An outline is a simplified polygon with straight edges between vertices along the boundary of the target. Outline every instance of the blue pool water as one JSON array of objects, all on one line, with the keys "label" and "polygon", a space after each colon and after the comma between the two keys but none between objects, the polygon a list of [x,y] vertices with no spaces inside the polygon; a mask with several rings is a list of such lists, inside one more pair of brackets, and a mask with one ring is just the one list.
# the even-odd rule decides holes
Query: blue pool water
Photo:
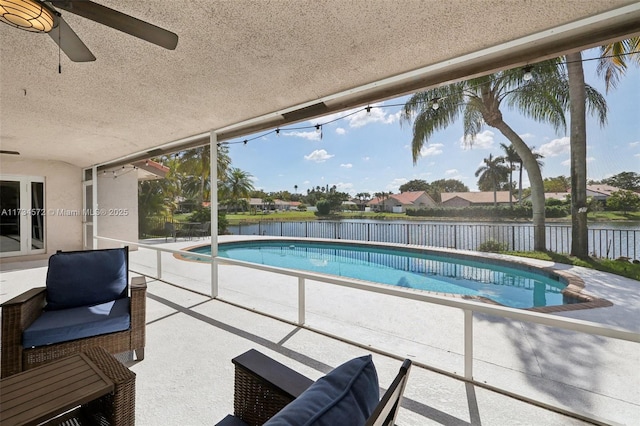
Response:
[{"label": "blue pool water", "polygon": [[[283,268],[310,271],[435,292],[485,297],[506,306],[521,308],[560,305],[571,302],[563,297],[561,292],[566,286],[554,278],[543,274],[471,260],[459,259],[415,251],[348,244],[288,241],[227,242],[219,245],[219,256],[222,257]],[[191,249],[197,253],[210,254],[210,245]]]}]

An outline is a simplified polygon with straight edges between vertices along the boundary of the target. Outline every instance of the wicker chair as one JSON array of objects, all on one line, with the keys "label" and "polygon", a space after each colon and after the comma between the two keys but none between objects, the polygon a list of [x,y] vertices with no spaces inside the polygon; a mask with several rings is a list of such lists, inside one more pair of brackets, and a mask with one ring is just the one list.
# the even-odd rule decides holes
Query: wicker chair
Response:
[{"label": "wicker chair", "polygon": [[[120,249],[112,249],[74,252],[59,252],[50,258],[47,276],[47,287],[34,288],[2,304],[1,368],[0,376],[4,378],[63,357],[85,351],[97,345],[112,354],[134,351],[138,361],[144,359],[146,300],[146,282],[144,277],[134,277],[129,286],[128,265],[128,247]],[[51,314],[54,304],[54,294],[57,302],[61,302],[59,289],[54,292],[53,281],[64,281],[64,274],[75,275],[75,291],[69,291],[69,302],[78,302],[78,297],[90,297],[86,294],[94,291],[104,275],[106,266],[102,256],[118,256],[117,263],[124,257],[124,264],[116,266],[120,269],[114,273],[121,274],[118,291],[120,296],[113,303],[123,302],[128,312],[124,313],[125,322],[128,314],[129,322],[119,327],[120,331],[99,333],[78,338],[52,340],[51,344],[36,345],[23,347],[24,334],[37,319]],[[56,311],[64,316],[72,310],[58,305]],[[73,289],[68,283],[62,282],[65,288]],[[82,286],[82,290],[78,292],[78,285]],[[82,280],[83,274],[89,278]],[[92,280],[92,274],[98,275]]]},{"label": "wicker chair", "polygon": [[[234,415],[228,415],[216,426],[251,426],[262,425],[270,419],[314,384],[312,380],[304,376],[263,354],[253,349],[231,360],[235,366],[234,405]],[[405,359],[397,375],[367,420],[364,426],[394,426],[411,366],[411,360]]]}]

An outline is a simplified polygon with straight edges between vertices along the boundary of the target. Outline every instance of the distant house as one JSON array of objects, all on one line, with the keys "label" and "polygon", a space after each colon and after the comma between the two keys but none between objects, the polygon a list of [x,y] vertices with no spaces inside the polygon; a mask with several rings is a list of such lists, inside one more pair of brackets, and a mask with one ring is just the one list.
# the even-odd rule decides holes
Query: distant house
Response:
[{"label": "distant house", "polygon": [[606,201],[611,195],[613,193],[621,190],[621,189],[610,185],[602,184],[595,185],[587,185],[586,189],[587,197],[591,197],[596,200],[605,203]]},{"label": "distant house", "polygon": [[[553,199],[563,201],[567,201],[568,197],[570,197],[570,192],[548,192],[544,194],[545,196],[545,200],[548,200]],[[529,197],[525,198],[530,200],[531,199],[530,195]]]},{"label": "distant house", "polygon": [[[494,206],[494,192],[459,192],[441,193],[441,206],[446,207],[456,207],[479,206]],[[509,191],[498,191],[496,194],[498,205],[508,205],[510,201],[515,203],[515,200],[512,196]]]},{"label": "distant house", "polygon": [[417,209],[427,207],[434,207],[438,204],[424,191],[411,191],[397,194],[391,194],[385,198],[374,198],[369,201],[368,205],[372,210],[399,213],[403,213],[410,209]]}]

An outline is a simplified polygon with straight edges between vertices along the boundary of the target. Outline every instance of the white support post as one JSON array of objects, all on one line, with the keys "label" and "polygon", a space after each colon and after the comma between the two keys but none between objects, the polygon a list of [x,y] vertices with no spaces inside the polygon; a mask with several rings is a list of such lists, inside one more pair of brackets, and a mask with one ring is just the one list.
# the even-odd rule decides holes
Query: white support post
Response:
[{"label": "white support post", "polygon": [[302,277],[298,277],[298,325],[304,325],[305,321],[306,304],[305,293],[305,279]]},{"label": "white support post", "polygon": [[473,376],[473,311],[466,309],[464,311],[464,375],[465,379],[472,380]]},{"label": "white support post", "polygon": [[218,295],[218,270],[216,258],[218,254],[218,181],[217,177],[218,151],[217,134],[211,129],[210,136],[210,169],[211,191],[211,218],[210,216],[211,228],[211,297],[215,299]]},{"label": "white support post", "polygon": [[156,279],[160,280],[162,277],[162,252],[159,250],[156,251],[157,259],[157,268]]},{"label": "white support post", "polygon": [[92,249],[98,249],[98,241],[97,239],[98,233],[98,177],[97,166],[95,164],[92,168],[92,204],[91,208],[92,218]]}]

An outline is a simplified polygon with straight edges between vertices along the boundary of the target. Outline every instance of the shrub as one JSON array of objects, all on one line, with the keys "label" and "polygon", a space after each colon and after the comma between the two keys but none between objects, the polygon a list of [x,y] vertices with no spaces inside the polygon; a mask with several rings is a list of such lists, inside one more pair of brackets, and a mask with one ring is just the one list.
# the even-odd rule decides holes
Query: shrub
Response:
[{"label": "shrub", "polygon": [[507,251],[508,247],[506,245],[494,240],[487,240],[479,245],[478,250],[482,252],[490,252],[499,253],[505,251]]},{"label": "shrub", "polygon": [[[187,219],[190,222],[209,222],[211,219],[211,208],[202,208],[193,212]],[[218,235],[223,235],[227,233],[228,221],[224,212],[218,210]]]},{"label": "shrub", "polygon": [[330,214],[331,206],[329,201],[324,199],[322,199],[316,203],[317,213],[320,215],[328,215]]}]

